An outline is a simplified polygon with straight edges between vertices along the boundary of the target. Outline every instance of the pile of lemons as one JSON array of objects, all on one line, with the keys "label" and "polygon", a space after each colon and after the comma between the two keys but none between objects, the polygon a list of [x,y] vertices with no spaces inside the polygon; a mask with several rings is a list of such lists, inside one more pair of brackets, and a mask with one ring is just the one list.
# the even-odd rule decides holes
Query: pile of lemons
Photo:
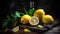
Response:
[{"label": "pile of lemons", "polygon": [[54,21],[53,17],[50,15],[45,15],[45,11],[42,9],[38,9],[34,12],[33,16],[27,15],[27,14],[22,16],[21,18],[21,22],[22,24],[26,24],[30,23],[30,25],[35,25],[39,24],[39,20],[43,21],[41,22],[45,24],[52,23]]},{"label": "pile of lemons", "polygon": [[[46,15],[44,10],[42,9],[38,9],[34,12],[33,16],[31,16],[27,14],[26,14],[20,17],[22,18],[20,20],[22,24],[29,24],[33,26],[37,25],[38,29],[39,28],[43,28],[43,26],[42,25],[38,25],[38,24],[42,22],[38,22],[41,20],[43,22],[41,23],[47,24],[51,23],[55,20],[54,19],[51,15]],[[15,32],[19,31],[19,27],[17,27],[12,30],[14,32]],[[22,31],[27,32],[32,32],[28,29],[26,28]]]}]

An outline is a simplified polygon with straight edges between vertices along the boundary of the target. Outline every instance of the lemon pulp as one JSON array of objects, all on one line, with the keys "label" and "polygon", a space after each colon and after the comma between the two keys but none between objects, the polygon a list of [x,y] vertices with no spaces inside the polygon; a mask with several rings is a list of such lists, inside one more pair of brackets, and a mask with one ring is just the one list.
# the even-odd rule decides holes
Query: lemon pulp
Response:
[{"label": "lemon pulp", "polygon": [[39,24],[39,20],[38,17],[32,16],[34,17],[30,17],[32,18],[29,20],[30,25],[38,25]]}]

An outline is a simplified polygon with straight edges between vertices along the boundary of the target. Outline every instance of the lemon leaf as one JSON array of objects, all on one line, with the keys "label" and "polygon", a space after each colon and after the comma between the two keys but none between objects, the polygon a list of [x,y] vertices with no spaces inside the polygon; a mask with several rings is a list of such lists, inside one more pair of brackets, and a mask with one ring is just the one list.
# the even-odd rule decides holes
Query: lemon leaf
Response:
[{"label": "lemon leaf", "polygon": [[15,14],[11,14],[11,16],[15,19],[17,19],[17,16]]},{"label": "lemon leaf", "polygon": [[8,14],[7,16],[7,19],[8,21],[12,19],[11,18]]},{"label": "lemon leaf", "polygon": [[15,14],[17,17],[21,17],[20,14],[20,12],[16,11]]},{"label": "lemon leaf", "polygon": [[33,8],[29,10],[29,15],[31,15],[32,16],[35,10],[34,8]]},{"label": "lemon leaf", "polygon": [[26,9],[25,8],[24,10],[27,15],[28,13]]},{"label": "lemon leaf", "polygon": [[3,23],[2,28],[3,28],[7,27],[8,23],[8,21],[6,19]]},{"label": "lemon leaf", "polygon": [[11,26],[12,26],[12,28],[16,26],[17,24],[17,22],[13,22]]},{"label": "lemon leaf", "polygon": [[13,19],[10,19],[12,20],[8,23],[10,23],[9,26],[10,29],[15,27],[17,24],[17,20]]}]

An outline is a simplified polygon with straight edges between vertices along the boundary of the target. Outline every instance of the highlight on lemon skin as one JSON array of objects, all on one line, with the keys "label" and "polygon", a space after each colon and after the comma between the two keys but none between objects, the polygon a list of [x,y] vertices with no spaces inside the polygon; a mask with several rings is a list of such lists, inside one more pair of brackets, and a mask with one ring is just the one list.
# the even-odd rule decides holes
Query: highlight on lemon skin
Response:
[{"label": "highlight on lemon skin", "polygon": [[33,15],[39,18],[40,20],[43,16],[44,14],[45,16],[45,13],[43,9],[37,9],[34,13]]},{"label": "highlight on lemon skin", "polygon": [[22,24],[26,24],[30,22],[29,21],[31,18],[31,16],[27,15],[23,15],[21,18],[21,22]]},{"label": "highlight on lemon skin", "polygon": [[50,15],[44,15],[42,19],[42,22],[45,24],[52,23],[54,20],[52,16]]}]

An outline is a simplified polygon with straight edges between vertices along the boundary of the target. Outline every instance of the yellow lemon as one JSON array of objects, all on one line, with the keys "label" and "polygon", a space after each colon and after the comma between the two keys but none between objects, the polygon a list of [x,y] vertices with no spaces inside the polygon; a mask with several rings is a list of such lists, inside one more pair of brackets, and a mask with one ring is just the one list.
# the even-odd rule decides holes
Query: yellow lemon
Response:
[{"label": "yellow lemon", "polygon": [[21,18],[21,22],[22,24],[26,24],[30,22],[29,21],[31,18],[31,16],[27,15],[23,15]]},{"label": "yellow lemon", "polygon": [[45,13],[43,9],[38,9],[34,12],[34,16],[38,17],[40,20],[44,14],[45,16]]},{"label": "yellow lemon", "polygon": [[36,26],[39,28],[43,28],[43,26],[41,25]]},{"label": "yellow lemon", "polygon": [[25,32],[31,32],[31,31],[25,28],[24,31]]},{"label": "yellow lemon", "polygon": [[54,21],[53,17],[50,15],[44,15],[42,19],[42,22],[45,24],[49,23]]}]

